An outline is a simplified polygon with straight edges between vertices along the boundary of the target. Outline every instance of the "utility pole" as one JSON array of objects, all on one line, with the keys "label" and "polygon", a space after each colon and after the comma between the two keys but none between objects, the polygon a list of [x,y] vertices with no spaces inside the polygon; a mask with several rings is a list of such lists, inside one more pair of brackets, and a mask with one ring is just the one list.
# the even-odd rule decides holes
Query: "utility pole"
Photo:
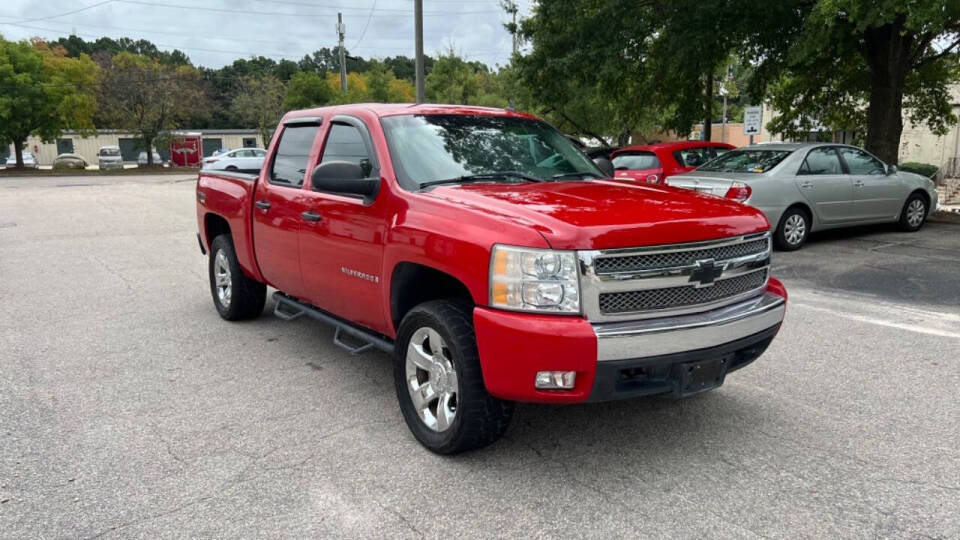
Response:
[{"label": "utility pole", "polygon": [[345,26],[342,21],[342,13],[338,13],[338,20],[337,29],[339,40],[339,53],[340,69],[341,91],[344,95],[347,91],[347,73],[345,61],[346,59],[344,44],[345,32]]},{"label": "utility pole", "polygon": [[728,98],[729,91],[727,86],[731,79],[731,66],[728,65],[726,76],[720,90],[723,97],[722,126],[721,142],[726,142],[726,127],[728,120],[727,116]]},{"label": "utility pole", "polygon": [[516,57],[518,53],[518,35],[517,20],[518,6],[514,0],[501,0],[501,6],[506,12],[512,16],[512,22],[510,26],[510,30],[512,35],[512,51],[513,57]]},{"label": "utility pole", "polygon": [[424,80],[425,76],[423,50],[423,15],[422,0],[414,0],[415,8],[415,65],[416,103],[423,103],[425,99],[424,94]]}]

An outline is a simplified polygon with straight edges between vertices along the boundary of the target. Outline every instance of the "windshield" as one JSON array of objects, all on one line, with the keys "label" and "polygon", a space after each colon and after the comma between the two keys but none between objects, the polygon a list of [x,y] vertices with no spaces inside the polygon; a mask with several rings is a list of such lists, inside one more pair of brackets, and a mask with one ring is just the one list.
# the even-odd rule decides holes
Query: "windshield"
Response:
[{"label": "windshield", "polygon": [[612,162],[616,170],[642,170],[655,169],[661,166],[656,156],[653,152],[632,152],[628,153],[619,154],[613,157]]},{"label": "windshield", "polygon": [[747,149],[731,151],[701,166],[696,170],[703,171],[749,173],[764,173],[776,166],[792,152],[784,150],[768,150]]},{"label": "windshield", "polygon": [[121,156],[120,148],[101,148],[99,152],[99,156]]},{"label": "windshield", "polygon": [[554,180],[559,174],[568,179],[603,177],[602,172],[563,135],[545,123],[533,119],[470,115],[404,115],[383,118],[382,123],[396,174],[400,183],[405,189],[414,190],[424,184],[468,176],[504,172],[520,173],[501,179],[505,181],[524,181],[520,174],[544,180]]}]

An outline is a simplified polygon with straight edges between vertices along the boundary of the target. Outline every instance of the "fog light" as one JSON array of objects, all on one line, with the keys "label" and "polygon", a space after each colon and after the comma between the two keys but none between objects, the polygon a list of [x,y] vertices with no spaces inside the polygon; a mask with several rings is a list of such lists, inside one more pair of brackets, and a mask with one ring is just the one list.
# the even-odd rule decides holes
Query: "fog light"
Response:
[{"label": "fog light", "polygon": [[535,387],[538,389],[573,389],[575,382],[575,371],[541,371],[536,374]]}]

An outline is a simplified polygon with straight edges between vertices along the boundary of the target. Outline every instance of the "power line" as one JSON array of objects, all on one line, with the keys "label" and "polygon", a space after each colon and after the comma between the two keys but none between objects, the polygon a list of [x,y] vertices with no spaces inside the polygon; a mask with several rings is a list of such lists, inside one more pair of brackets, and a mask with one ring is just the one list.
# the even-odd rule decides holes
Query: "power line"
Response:
[{"label": "power line", "polygon": [[364,27],[358,39],[353,48],[356,49],[357,47],[362,41],[368,28],[373,16],[374,11],[376,10],[376,6],[377,0],[374,1],[370,9],[370,12]]},{"label": "power line", "polygon": [[16,22],[21,23],[32,22],[57,18],[81,12],[101,6],[107,4],[111,3],[115,0],[105,0],[98,3],[74,10],[45,17],[39,17],[21,20]]},{"label": "power line", "polygon": [[[150,2],[141,0],[111,0],[119,3],[148,6],[203,11],[228,13],[236,15],[238,11],[237,9],[218,8],[154,2]],[[299,13],[283,13],[263,11],[249,11],[238,12],[246,15],[277,16],[282,16],[304,18],[327,18],[332,16],[316,13],[309,14]],[[460,15],[479,14],[500,13],[496,10],[487,10],[485,11],[433,11],[424,13],[436,16],[447,15]],[[398,9],[381,9],[382,13],[386,11],[404,13],[412,13],[412,10]],[[335,6],[320,6],[313,4],[310,6],[315,7],[333,9],[345,9]],[[365,9],[363,8],[351,8],[354,9]],[[280,0],[274,0],[279,3]]]},{"label": "power line", "polygon": [[[299,6],[319,8],[326,8],[342,10],[361,10],[366,11],[367,8],[361,7],[348,7],[319,5],[314,3],[308,2],[289,0],[258,0],[262,3]],[[415,9],[385,8],[381,8],[380,11],[409,13],[413,13]],[[455,0],[447,3],[453,4],[476,3],[489,4],[490,0],[483,0],[465,1]],[[441,11],[435,10],[433,11],[424,11],[425,14],[448,14],[465,13],[458,11]],[[489,10],[477,13],[490,13],[499,12],[499,10]]]}]

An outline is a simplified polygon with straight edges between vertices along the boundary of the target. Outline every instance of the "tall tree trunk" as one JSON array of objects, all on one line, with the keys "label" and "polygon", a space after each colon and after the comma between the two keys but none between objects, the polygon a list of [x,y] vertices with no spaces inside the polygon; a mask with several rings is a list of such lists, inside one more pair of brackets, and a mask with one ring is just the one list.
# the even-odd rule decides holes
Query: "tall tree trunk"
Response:
[{"label": "tall tree trunk", "polygon": [[152,144],[153,138],[149,138],[145,135],[143,138],[146,154],[147,164],[148,168],[153,166],[152,149]]},{"label": "tall tree trunk", "polygon": [[870,90],[867,121],[866,149],[887,163],[894,164],[898,163],[899,145],[903,127],[902,116],[904,87],[907,74],[912,67],[912,61],[910,54],[914,41],[911,34],[904,35],[902,18],[890,24],[880,27],[868,28],[864,33],[866,47],[864,53],[870,69]]},{"label": "tall tree trunk", "polygon": [[25,141],[24,139],[14,141],[16,164],[16,168],[24,168],[23,153],[23,148]]},{"label": "tall tree trunk", "polygon": [[712,110],[713,98],[714,76],[712,72],[707,72],[704,96],[704,112],[705,116],[703,126],[702,139],[710,142],[712,134]]}]

